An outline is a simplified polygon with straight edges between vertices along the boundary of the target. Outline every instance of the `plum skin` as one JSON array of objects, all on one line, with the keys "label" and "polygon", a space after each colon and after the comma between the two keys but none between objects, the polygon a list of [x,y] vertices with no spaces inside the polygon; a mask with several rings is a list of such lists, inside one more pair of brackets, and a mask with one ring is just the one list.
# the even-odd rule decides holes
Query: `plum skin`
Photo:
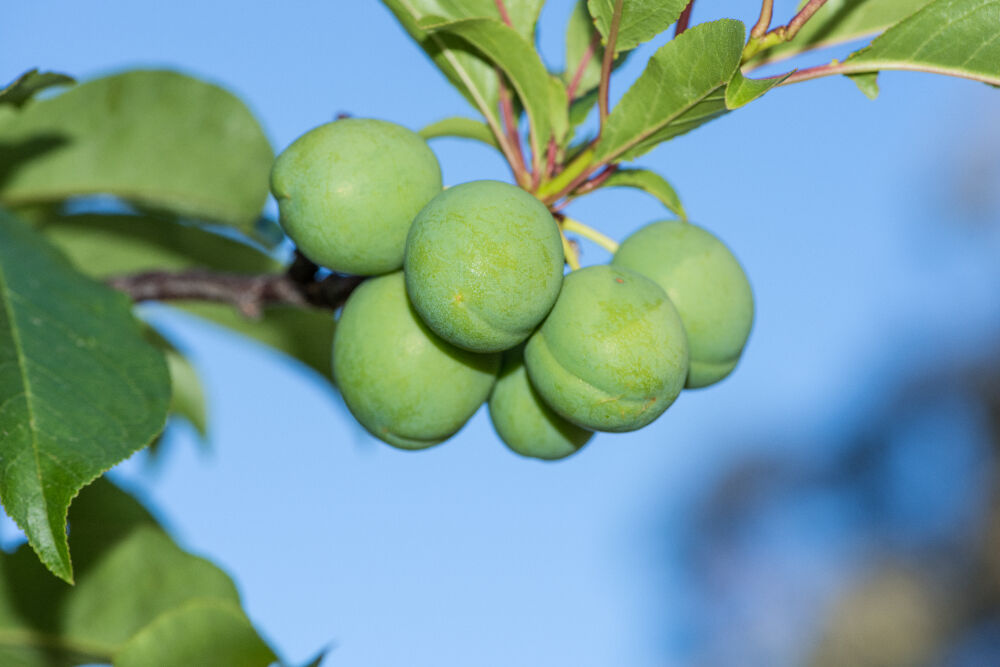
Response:
[{"label": "plum skin", "polygon": [[447,189],[432,200],[415,218],[407,239],[404,268],[408,293],[418,312],[431,329],[441,337],[454,345],[477,352],[494,352],[509,349],[526,339],[549,311],[558,296],[563,276],[563,251],[558,227],[547,208],[531,194],[513,185],[496,181],[474,181]]},{"label": "plum skin", "polygon": [[500,354],[476,354],[456,348],[439,339],[422,322],[407,299],[402,272],[396,272],[365,281],[353,292],[344,307],[334,335],[333,352],[333,377],[351,413],[370,433],[389,444],[405,449],[421,449],[440,443],[458,431],[489,396],[501,363]]},{"label": "plum skin", "polygon": [[569,421],[589,430],[620,432],[635,430],[652,422],[672,404],[684,386],[689,364],[687,341],[679,315],[662,289],[649,279],[628,269],[605,265],[583,268],[566,276],[559,299],[543,324],[530,338],[525,349],[525,362],[531,382],[548,405]]},{"label": "plum skin", "polygon": [[435,155],[420,136],[408,129],[387,121],[351,118],[339,120],[316,127],[298,138],[277,157],[271,172],[271,189],[278,202],[282,227],[303,254],[315,263],[338,272],[359,275],[376,275],[396,270],[402,266],[405,241],[412,220],[422,207],[442,190],[441,171]]},{"label": "plum skin", "polygon": [[612,264],[634,270],[650,278],[664,289],[677,309],[684,324],[690,349],[691,366],[687,383],[688,388],[704,387],[720,381],[732,372],[741,356],[752,327],[754,312],[753,294],[746,275],[735,256],[719,239],[701,227],[681,221],[660,221],[643,227],[624,241],[614,256]]},{"label": "plum skin", "polygon": [[564,458],[573,454],[583,447],[591,438],[594,433],[568,422],[557,414],[544,402],[530,382],[523,360],[523,345],[504,353],[504,359],[499,378],[494,386],[488,403],[491,420],[498,435],[508,448],[520,455],[550,461]]}]

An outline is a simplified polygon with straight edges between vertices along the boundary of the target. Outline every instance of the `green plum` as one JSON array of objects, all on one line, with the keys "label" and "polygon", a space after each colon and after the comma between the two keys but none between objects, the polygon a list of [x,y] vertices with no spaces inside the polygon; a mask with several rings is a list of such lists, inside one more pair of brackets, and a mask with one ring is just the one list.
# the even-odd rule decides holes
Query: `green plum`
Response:
[{"label": "green plum", "polygon": [[664,291],[648,278],[625,268],[602,265],[577,270],[567,275],[557,302],[543,324],[530,338],[525,349],[525,362],[531,382],[545,401],[560,415],[581,427],[593,430],[618,432],[635,430],[652,422],[672,404],[682,389],[688,372],[688,346],[680,317]]},{"label": "green plum", "polygon": [[613,260],[613,265],[632,269],[650,278],[664,289],[677,309],[684,324],[690,349],[691,366],[686,385],[690,388],[704,387],[723,379],[734,369],[741,355],[752,326],[754,311],[753,295],[747,278],[738,261],[724,244],[708,231],[689,223],[678,221],[664,221],[650,224],[637,231],[622,243]]},{"label": "green plum", "polygon": [[432,330],[446,340],[462,348],[479,352],[491,352],[509,349],[526,339],[549,311],[558,296],[563,276],[563,250],[558,226],[545,206],[532,195],[515,186],[497,181],[475,181],[447,189],[432,200],[415,218],[407,240],[404,266],[408,293],[418,312]]},{"label": "green plum", "polygon": [[345,304],[334,336],[333,359],[334,379],[350,411],[368,431],[389,444],[406,449],[421,449],[440,443],[458,431],[489,396],[501,363],[500,354],[477,354],[455,348],[435,336],[419,318],[407,299],[402,272],[397,272],[368,280],[356,289]]},{"label": "green plum", "polygon": [[402,266],[406,237],[413,218],[442,189],[441,172],[436,157],[421,137],[407,128],[385,121],[370,119],[344,119],[319,126],[301,136],[277,157],[271,173],[271,189],[279,204],[281,225],[302,253],[314,262],[338,272],[360,275],[376,275],[397,270]]},{"label": "green plum", "polygon": [[555,413],[541,398],[530,382],[523,361],[523,346],[519,346],[505,353],[502,370],[489,399],[489,412],[496,431],[505,444],[513,451],[524,456],[548,460],[554,460],[564,458],[576,452],[589,441],[593,433],[567,421]]}]

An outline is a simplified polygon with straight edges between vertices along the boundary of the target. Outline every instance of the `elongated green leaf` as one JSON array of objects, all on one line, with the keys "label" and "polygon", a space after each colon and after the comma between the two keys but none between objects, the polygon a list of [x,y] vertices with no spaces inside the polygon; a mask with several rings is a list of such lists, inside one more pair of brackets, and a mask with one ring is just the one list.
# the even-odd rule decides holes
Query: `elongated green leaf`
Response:
[{"label": "elongated green leaf", "polygon": [[235,96],[214,85],[170,71],[131,71],[81,84],[54,98],[28,103],[21,112],[0,122],[0,203],[12,206],[59,201],[79,195],[110,194],[152,209],[162,210],[177,216],[231,225],[251,234],[268,194],[268,177],[274,154],[256,119]]},{"label": "elongated green leaf", "polygon": [[[624,0],[617,38],[615,44],[615,54],[632,49],[656,36],[676,21],[689,0]],[[616,0],[588,0],[588,8],[596,26],[603,38],[603,43],[607,44],[608,33],[610,29]]]},{"label": "elongated green leaf", "polygon": [[619,169],[612,174],[601,187],[628,187],[640,189],[656,198],[670,211],[683,220],[687,220],[687,215],[674,188],[660,175],[652,171],[641,169]]},{"label": "elongated green leaf", "polygon": [[[99,480],[82,491],[69,513],[70,537],[77,573],[77,586],[71,587],[50,576],[25,546],[10,554],[0,554],[0,664],[24,667],[69,667],[82,662],[157,665],[176,664],[164,661],[128,662],[129,656],[148,657],[153,650],[169,657],[175,651],[198,656],[185,664],[237,665],[266,664],[276,658],[253,630],[240,608],[240,598],[229,576],[210,563],[181,550],[140,504],[106,480]],[[176,633],[166,638],[160,629],[177,617],[187,617],[189,608],[225,609],[227,621],[217,624],[211,616],[202,616],[205,631]],[[251,655],[253,663],[229,659]],[[229,627],[239,627],[239,632],[228,632]],[[206,636],[217,630],[218,637]]]},{"label": "elongated green leaf", "polygon": [[450,117],[431,124],[418,131],[421,136],[426,139],[442,137],[456,137],[476,140],[499,149],[495,136],[486,124],[472,119],[461,117]]},{"label": "elongated green leaf", "polygon": [[0,213],[0,461],[0,496],[6,511],[26,533],[41,561],[63,580],[73,580],[65,531],[65,515],[70,502],[79,490],[107,469],[149,443],[164,426],[170,395],[169,375],[162,353],[144,339],[127,298],[81,275],[33,229],[6,214]]},{"label": "elongated green leaf", "polygon": [[[169,410],[171,415],[176,415],[188,421],[203,438],[207,433],[207,413],[204,392],[197,372],[192,364],[174,345],[151,326],[147,326],[144,332],[147,339],[163,352],[166,358],[171,379],[172,397]],[[153,451],[155,443],[148,450]]]},{"label": "elongated green leaf", "polygon": [[651,58],[644,72],[626,93],[610,114],[602,136],[596,147],[596,157],[606,162],[620,158],[631,159],[646,152],[659,143],[685,132],[726,112],[724,87],[738,69],[744,38],[744,27],[739,21],[724,19],[695,26],[660,48]]},{"label": "elongated green leaf", "polygon": [[564,132],[568,125],[566,103],[560,105],[553,101],[553,81],[532,44],[514,30],[496,19],[475,18],[441,23],[434,19],[428,19],[420,23],[422,28],[454,35],[466,41],[482,53],[505,73],[523,104],[530,120],[532,131],[531,142],[533,153],[540,156],[550,137]]},{"label": "elongated green leaf", "polygon": [[479,54],[469,47],[468,42],[446,33],[429,32],[418,25],[420,20],[429,16],[441,16],[437,12],[429,11],[428,3],[417,0],[382,0],[407,32],[427,54],[449,81],[486,119],[491,126],[500,129],[498,109],[499,97],[498,79],[494,67]]},{"label": "elongated green leaf", "polygon": [[53,72],[40,72],[35,68],[24,73],[0,91],[0,105],[6,104],[16,107],[21,107],[35,95],[45,89],[55,86],[74,84],[75,80],[67,75]]},{"label": "elongated green leaf", "polygon": [[754,65],[790,58],[806,51],[852,41],[879,33],[909,16],[928,4],[930,0],[827,0],[826,4],[816,12],[791,41],[779,44],[759,54],[753,60]]},{"label": "elongated green leaf", "polygon": [[899,70],[926,71],[981,81],[1000,86],[1000,0],[934,0],[915,14],[887,30],[867,47],[850,56],[844,63],[843,71],[847,74],[880,70]]}]

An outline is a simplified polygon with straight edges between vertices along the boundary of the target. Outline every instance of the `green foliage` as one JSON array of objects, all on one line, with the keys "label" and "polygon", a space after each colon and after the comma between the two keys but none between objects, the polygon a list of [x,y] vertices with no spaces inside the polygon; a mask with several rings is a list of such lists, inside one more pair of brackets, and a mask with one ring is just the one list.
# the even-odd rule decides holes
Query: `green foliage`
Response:
[{"label": "green foliage", "polygon": [[688,371],[688,348],[681,320],[664,291],[650,280],[629,270],[604,265],[588,267],[568,274],[553,310],[525,347],[525,361],[531,382],[548,405],[566,419],[586,429],[616,432],[635,430],[649,424],[672,404],[682,390]]},{"label": "green foliage", "polygon": [[523,345],[505,353],[503,366],[488,403],[491,420],[498,435],[511,450],[523,456],[545,460],[555,460],[562,459],[576,452],[591,439],[593,432],[581,428],[567,421],[554,412],[544,401],[529,381],[523,358]]},{"label": "green foliage", "polygon": [[442,188],[440,168],[436,158],[423,139],[407,128],[384,121],[368,119],[345,119],[319,126],[302,135],[277,157],[271,175],[271,188],[279,204],[283,228],[301,252],[317,264],[338,272],[359,275],[376,275],[396,270],[402,266],[407,233],[412,219]]},{"label": "green foliage", "polygon": [[230,578],[211,563],[181,550],[141,505],[114,485],[100,479],[80,493],[68,515],[77,582],[73,588],[51,577],[25,545],[11,554],[0,553],[0,664],[27,667],[69,667],[83,662],[184,667],[197,664],[264,666],[277,660],[273,653],[257,635],[241,609],[239,596]]},{"label": "green foliage", "polygon": [[533,197],[515,186],[495,181],[475,181],[448,189],[428,204],[415,219],[407,241],[405,267],[407,291],[421,317],[438,336],[459,347],[478,352],[504,351],[526,339],[548,312],[558,296],[562,277],[563,256],[559,231],[548,210]]},{"label": "green foliage", "polygon": [[935,0],[916,13],[890,28],[872,42],[870,46],[855,53],[845,61],[846,73],[883,70],[923,70],[978,80],[1000,86],[1000,41],[997,37],[997,20],[1000,13],[1000,0]]},{"label": "green foliage", "polygon": [[629,187],[641,190],[651,195],[660,201],[665,207],[683,220],[687,220],[687,215],[675,190],[666,179],[654,172],[642,169],[618,169],[603,184],[604,188],[617,187]]},{"label": "green foliage", "polygon": [[499,149],[497,141],[487,125],[479,121],[462,117],[450,117],[429,125],[420,130],[418,134],[425,139],[444,137],[454,137],[472,139]]},{"label": "green foliage", "polygon": [[606,46],[616,2],[621,2],[621,17],[615,45],[615,56],[622,51],[629,50],[651,39],[675,22],[688,3],[688,0],[588,0],[588,8],[600,33]]},{"label": "green foliage", "polygon": [[83,195],[110,194],[141,206],[164,211],[177,216],[226,224],[252,235],[267,194],[267,177],[274,155],[258,123],[241,101],[221,88],[183,75],[165,71],[132,71],[83,83],[53,98],[29,103],[19,113],[0,116],[0,203],[9,206],[56,202]]},{"label": "green foliage", "polygon": [[63,74],[51,72],[40,72],[35,68],[24,73],[0,91],[0,105],[6,104],[16,107],[21,107],[38,93],[50,87],[73,84],[75,82],[73,78]]},{"label": "green foliage", "polygon": [[689,388],[703,387],[722,380],[733,370],[741,355],[751,329],[754,309],[751,288],[744,272],[735,257],[723,243],[706,230],[689,223],[674,221],[664,221],[646,225],[624,241],[614,256],[613,265],[633,270],[651,279],[663,288],[678,311],[686,333],[690,355],[690,371],[685,385]]},{"label": "green foliage", "polygon": [[24,531],[43,563],[62,579],[73,581],[65,530],[67,506],[80,489],[115,464],[150,442],[164,426],[170,395],[169,377],[163,354],[145,340],[125,298],[81,275],[36,232],[8,214],[0,213],[0,430],[0,458],[6,462],[0,473],[0,497],[7,512]]},{"label": "green foliage", "polygon": [[343,310],[334,340],[334,375],[345,402],[358,421],[375,436],[394,446],[406,449],[422,449],[439,443],[457,432],[488,397],[500,365],[500,355],[473,354],[451,346],[434,335],[416,313],[408,300],[402,274],[398,272],[367,281],[353,293]]}]

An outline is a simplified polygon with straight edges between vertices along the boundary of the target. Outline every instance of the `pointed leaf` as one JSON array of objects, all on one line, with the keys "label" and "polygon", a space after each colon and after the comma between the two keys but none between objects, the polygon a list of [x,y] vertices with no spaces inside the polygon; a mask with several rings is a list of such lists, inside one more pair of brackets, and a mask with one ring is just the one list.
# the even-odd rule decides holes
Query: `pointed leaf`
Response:
[{"label": "pointed leaf", "polygon": [[7,86],[0,90],[0,105],[7,104],[18,108],[22,106],[38,93],[47,88],[63,85],[69,85],[76,82],[73,78],[63,74],[52,72],[40,72],[35,68],[24,73]]},{"label": "pointed leaf", "polygon": [[252,234],[268,193],[268,177],[274,154],[259,124],[242,102],[228,92],[212,84],[170,71],[131,71],[78,85],[54,98],[31,102],[19,113],[0,123],[0,202],[10,206],[60,201],[80,195],[110,194],[151,209],[161,210],[177,216],[222,223]]},{"label": "pointed leaf", "polygon": [[869,99],[873,100],[877,98],[879,93],[878,79],[878,72],[867,72],[847,76]]},{"label": "pointed leaf", "polygon": [[847,74],[880,70],[899,70],[926,71],[981,81],[1000,86],[1000,0],[935,0],[918,12],[887,30],[867,47],[853,54],[844,62],[843,72]]},{"label": "pointed leaf", "polygon": [[856,40],[879,33],[909,16],[928,4],[931,0],[827,0],[826,4],[816,12],[791,41],[779,44],[758,54],[752,61],[754,65],[790,58],[807,51]]},{"label": "pointed leaf", "polygon": [[525,108],[531,123],[531,142],[533,153],[539,156],[553,133],[557,134],[568,126],[566,105],[559,107],[553,100],[553,81],[532,44],[514,30],[496,19],[475,18],[441,23],[433,18],[421,23],[421,27],[432,30],[437,34],[443,32],[465,40],[483,54],[505,73]]},{"label": "pointed leaf", "polygon": [[461,117],[450,117],[431,124],[418,131],[420,136],[426,139],[442,137],[456,137],[476,140],[499,149],[495,136],[486,124],[472,119]]},{"label": "pointed leaf", "polygon": [[732,110],[743,106],[763,95],[786,79],[789,74],[779,77],[774,77],[762,79],[752,79],[744,76],[738,68],[726,87],[725,96],[726,109]]},{"label": "pointed leaf", "polygon": [[726,112],[724,87],[736,71],[740,61],[744,38],[744,27],[739,21],[724,19],[694,26],[660,48],[651,58],[644,72],[626,93],[610,114],[602,136],[596,147],[596,157],[603,161],[612,161],[620,158],[631,159],[646,152],[661,142],[683,133]]},{"label": "pointed leaf", "polygon": [[0,459],[0,498],[8,514],[21,526],[42,562],[63,580],[73,580],[65,531],[66,510],[78,491],[107,469],[149,443],[163,427],[170,398],[169,376],[162,353],[145,341],[127,298],[77,273],[66,260],[35,231],[9,215],[0,213]]},{"label": "pointed leaf", "polygon": [[[651,39],[665,30],[676,21],[688,3],[688,0],[624,0],[617,38],[615,44],[615,55],[623,51],[629,50]],[[603,43],[607,44],[608,33],[610,29],[616,0],[588,0],[588,8],[596,26],[603,38]]]},{"label": "pointed leaf", "polygon": [[[0,664],[15,664],[24,667],[68,667],[82,663],[107,663],[136,645],[158,650],[168,657],[175,649],[202,656],[186,664],[268,664],[228,659],[242,655],[274,657],[253,630],[240,608],[240,598],[230,578],[210,562],[182,551],[138,502],[104,479],[84,489],[70,511],[71,543],[77,570],[77,585],[71,588],[48,574],[25,546],[10,554],[0,554]],[[215,640],[202,632],[173,634],[169,642],[161,643],[159,629],[171,618],[187,615],[190,608],[223,608],[241,630],[230,641],[223,630],[231,624],[216,626],[209,617],[202,620],[222,633],[229,650],[220,651]],[[170,664],[153,659],[141,664]]]},{"label": "pointed leaf", "polygon": [[683,220],[687,220],[687,215],[674,188],[660,175],[652,171],[641,169],[618,169],[603,183],[602,187],[628,187],[640,189],[656,198],[670,211]]}]

